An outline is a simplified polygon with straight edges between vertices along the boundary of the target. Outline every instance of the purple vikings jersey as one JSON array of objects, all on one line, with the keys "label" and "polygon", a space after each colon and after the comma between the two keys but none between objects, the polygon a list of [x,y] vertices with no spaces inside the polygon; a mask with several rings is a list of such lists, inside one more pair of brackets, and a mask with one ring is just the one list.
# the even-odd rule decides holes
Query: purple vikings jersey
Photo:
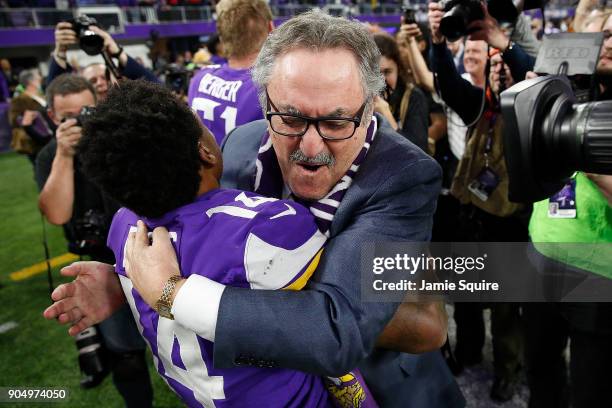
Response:
[{"label": "purple vikings jersey", "polygon": [[213,134],[219,145],[224,137],[236,127],[256,120],[263,119],[263,113],[258,99],[256,87],[253,83],[249,69],[233,69],[226,65],[212,65],[203,68],[196,73],[190,83],[188,95],[189,106],[195,111],[204,124]]},{"label": "purple vikings jersey", "polygon": [[[159,225],[167,228],[176,251],[183,277],[198,274],[226,285],[256,289],[301,289],[315,269],[326,238],[319,232],[309,211],[296,203],[261,197],[251,193],[234,190],[214,190],[198,198],[192,203],[174,210],[155,220],[143,219],[150,231]],[[156,311],[147,305],[133,287],[125,272],[124,263],[124,250],[129,232],[134,230],[139,217],[128,209],[122,208],[115,214],[108,238],[108,245],[117,257],[116,270],[140,331],[152,350],[155,365],[160,375],[189,407],[323,407],[331,404],[321,377],[287,369],[234,368],[217,370],[213,365],[213,343],[204,339],[170,319],[160,318]]]}]

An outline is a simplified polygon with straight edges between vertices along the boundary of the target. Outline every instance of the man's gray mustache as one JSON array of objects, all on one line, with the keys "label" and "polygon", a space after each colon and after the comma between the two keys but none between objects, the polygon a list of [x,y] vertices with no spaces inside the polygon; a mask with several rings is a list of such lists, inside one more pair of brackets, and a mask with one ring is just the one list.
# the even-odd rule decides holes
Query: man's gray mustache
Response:
[{"label": "man's gray mustache", "polygon": [[309,157],[304,154],[300,149],[296,149],[289,157],[290,162],[298,162],[303,164],[312,165],[323,165],[331,167],[335,164],[335,160],[334,156],[329,153],[323,152],[318,154],[313,157]]}]

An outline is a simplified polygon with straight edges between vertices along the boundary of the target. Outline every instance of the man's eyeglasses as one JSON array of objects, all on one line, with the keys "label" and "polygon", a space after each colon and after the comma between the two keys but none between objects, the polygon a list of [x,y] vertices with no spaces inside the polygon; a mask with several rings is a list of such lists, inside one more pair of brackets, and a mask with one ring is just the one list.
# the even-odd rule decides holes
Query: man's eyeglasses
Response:
[{"label": "man's eyeglasses", "polygon": [[[273,131],[281,135],[291,137],[301,137],[306,133],[310,125],[313,123],[317,131],[322,138],[328,140],[342,140],[351,138],[360,124],[368,101],[364,102],[353,118],[338,117],[336,116],[324,116],[315,118],[287,112],[280,112],[271,100],[266,89],[266,95],[268,103],[266,117]],[[276,111],[271,111],[271,107]]]}]

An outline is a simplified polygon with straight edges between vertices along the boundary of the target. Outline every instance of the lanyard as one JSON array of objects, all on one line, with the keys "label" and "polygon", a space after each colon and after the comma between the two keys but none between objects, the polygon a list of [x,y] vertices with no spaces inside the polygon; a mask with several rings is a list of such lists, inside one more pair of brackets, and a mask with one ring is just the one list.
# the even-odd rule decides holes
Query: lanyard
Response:
[{"label": "lanyard", "polygon": [[488,168],[489,166],[489,154],[492,150],[492,146],[496,121],[497,117],[497,113],[491,113],[489,120],[489,126],[487,134],[487,138],[485,144],[484,153],[485,163],[485,167]]}]

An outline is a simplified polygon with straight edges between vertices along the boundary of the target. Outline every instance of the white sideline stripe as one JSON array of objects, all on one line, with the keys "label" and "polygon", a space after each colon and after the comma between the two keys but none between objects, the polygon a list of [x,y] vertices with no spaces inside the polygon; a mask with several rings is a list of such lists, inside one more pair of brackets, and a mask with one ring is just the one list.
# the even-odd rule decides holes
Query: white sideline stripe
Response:
[{"label": "white sideline stripe", "polygon": [[17,327],[18,325],[17,323],[13,321],[9,321],[0,325],[0,334],[5,333]]}]

